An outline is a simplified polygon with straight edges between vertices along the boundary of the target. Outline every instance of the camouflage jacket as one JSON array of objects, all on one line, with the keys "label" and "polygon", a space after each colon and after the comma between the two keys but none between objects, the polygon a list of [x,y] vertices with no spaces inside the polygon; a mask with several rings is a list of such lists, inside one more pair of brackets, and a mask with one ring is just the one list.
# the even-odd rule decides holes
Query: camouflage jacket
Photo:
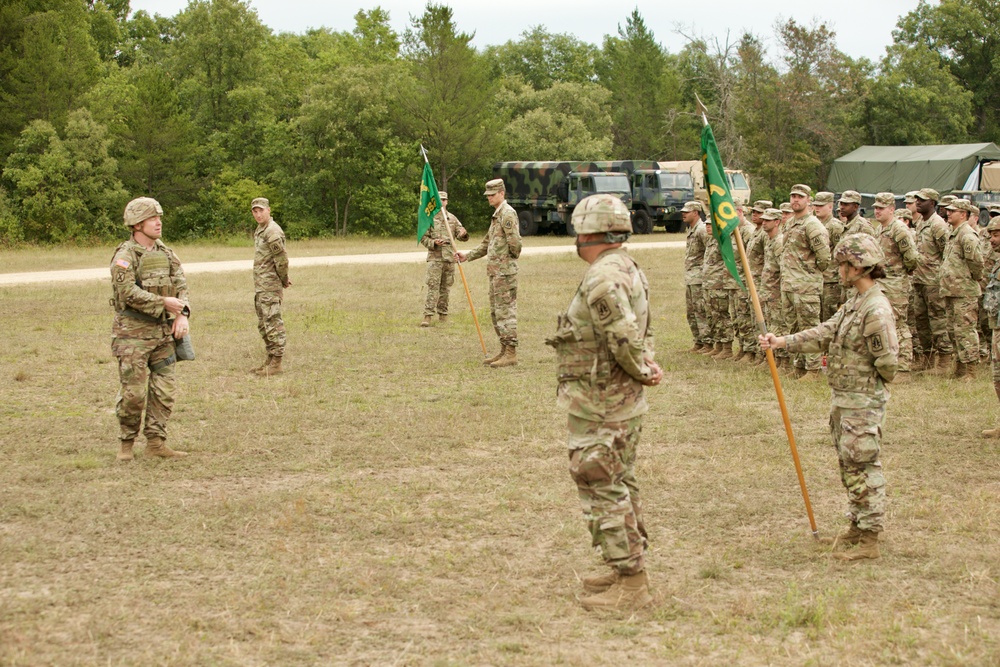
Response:
[{"label": "camouflage jacket", "polygon": [[705,247],[707,239],[707,225],[703,219],[688,230],[686,239],[684,269],[684,285],[699,285],[703,283],[702,265],[704,261]]},{"label": "camouflage jacket", "polygon": [[466,255],[466,261],[472,261],[486,255],[488,261],[487,268],[487,275],[513,275],[517,273],[518,267],[517,259],[521,253],[522,243],[519,231],[518,216],[512,207],[504,200],[496,209],[491,220],[491,224],[486,236],[480,244]]},{"label": "camouflage jacket", "polygon": [[786,292],[793,292],[801,294],[818,294],[822,293],[823,273],[831,262],[831,255],[827,231],[815,216],[808,214],[788,220],[784,235],[781,258],[781,291]]},{"label": "camouflage jacket", "polygon": [[164,297],[176,297],[189,306],[187,284],[180,261],[174,252],[157,239],[152,250],[148,250],[140,244],[131,239],[118,246],[110,266],[113,294],[110,303],[116,311],[111,335],[117,338],[157,339],[171,334],[172,318],[164,307]]},{"label": "camouflage jacket", "polygon": [[918,265],[920,260],[910,229],[898,219],[893,219],[889,224],[880,226],[878,239],[886,259],[883,264],[887,277],[892,278],[903,277],[911,273]]},{"label": "camouflage jacket", "polygon": [[980,239],[979,247],[980,253],[983,258],[984,271],[979,280],[981,289],[984,291],[989,281],[989,273],[994,263],[996,254],[993,250],[990,241],[989,234],[984,227],[978,229],[978,235]]},{"label": "camouflage jacket", "polygon": [[[440,260],[449,263],[454,262],[454,249],[451,244],[448,233],[444,226],[444,212],[440,212],[434,217],[433,225],[429,228],[420,241],[428,250],[426,261]],[[467,241],[469,236],[467,231],[456,216],[448,213],[448,224],[456,241]],[[438,239],[444,240],[446,244],[438,246],[434,243]]]},{"label": "camouflage jacket", "polygon": [[[839,219],[832,215],[826,220],[820,220],[821,223],[827,231],[829,240],[829,245],[831,253],[831,258],[834,250],[844,234],[845,227]],[[825,284],[834,283],[839,283],[839,265],[831,259],[829,264],[823,273],[823,281]]]},{"label": "camouflage jacket", "polygon": [[[736,290],[740,287],[725,265],[720,251],[718,242],[711,233],[710,228],[706,225],[705,253],[702,266],[703,280],[702,284],[704,289],[715,290]],[[735,234],[729,237],[733,248],[734,258],[739,266],[739,256],[736,247]]]},{"label": "camouflage jacket", "polygon": [[285,237],[281,227],[271,219],[266,224],[258,226],[254,233],[255,249],[253,271],[255,292],[279,292],[289,284],[288,271],[288,258],[285,246]]},{"label": "camouflage jacket", "polygon": [[759,288],[760,300],[770,302],[774,302],[780,299],[780,285],[781,279],[780,262],[783,240],[783,236],[778,232],[773,238],[767,237],[765,231],[765,244],[764,263]]},{"label": "camouflage jacket", "polygon": [[982,291],[979,283],[983,270],[983,260],[979,247],[979,237],[968,223],[962,223],[951,231],[946,245],[940,270],[940,292],[942,296],[956,297],[979,296]]},{"label": "camouflage jacket", "polygon": [[870,221],[856,214],[853,218],[844,223],[844,228],[843,235],[847,235],[857,233],[866,233],[874,237],[878,236],[875,228]]},{"label": "camouflage jacket", "polygon": [[994,251],[991,255],[991,262],[989,271],[987,273],[987,287],[984,289],[982,306],[986,312],[989,325],[992,330],[1000,329],[1000,254]]},{"label": "camouflage jacket", "polygon": [[606,250],[590,265],[566,312],[558,318],[556,334],[545,341],[556,349],[558,364],[557,405],[574,416],[591,421],[620,422],[645,414],[649,410],[641,380],[652,375],[649,364],[654,359],[654,344],[649,311],[649,285],[641,269],[622,248]]},{"label": "camouflage jacket", "polygon": [[913,272],[913,280],[914,284],[935,285],[939,284],[939,272],[945,246],[951,231],[950,225],[946,222],[935,212],[929,219],[916,221],[914,228],[916,236],[917,251],[922,261]]},{"label": "camouflage jacket", "polygon": [[870,408],[884,405],[890,395],[886,382],[891,382],[897,371],[899,349],[892,308],[879,285],[875,284],[862,294],[855,293],[830,319],[811,329],[784,337],[789,352],[827,352],[827,376],[833,395],[833,405],[842,408]]},{"label": "camouflage jacket", "polygon": [[764,255],[766,242],[768,238],[767,234],[762,227],[758,227],[752,232],[750,238],[746,242],[746,250],[747,260],[751,274],[756,282],[760,282],[765,259]]}]

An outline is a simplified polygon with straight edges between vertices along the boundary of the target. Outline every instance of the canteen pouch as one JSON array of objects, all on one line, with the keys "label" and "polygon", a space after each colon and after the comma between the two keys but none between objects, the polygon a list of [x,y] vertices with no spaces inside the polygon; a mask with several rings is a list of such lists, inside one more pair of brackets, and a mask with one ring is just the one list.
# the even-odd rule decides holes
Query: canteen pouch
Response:
[{"label": "canteen pouch", "polygon": [[175,339],[175,354],[177,361],[195,360],[195,352],[191,340],[190,334],[186,334],[180,339]]}]

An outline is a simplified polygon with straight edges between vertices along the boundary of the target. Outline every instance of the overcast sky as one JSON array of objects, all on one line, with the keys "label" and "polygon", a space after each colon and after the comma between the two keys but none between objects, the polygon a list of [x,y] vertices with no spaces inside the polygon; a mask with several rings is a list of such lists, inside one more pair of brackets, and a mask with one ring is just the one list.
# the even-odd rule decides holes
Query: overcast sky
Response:
[{"label": "overcast sky", "polygon": [[[607,34],[614,34],[634,8],[638,9],[657,39],[670,52],[678,52],[687,40],[678,32],[726,41],[727,30],[733,42],[747,29],[761,37],[771,46],[775,21],[792,18],[801,23],[824,22],[836,32],[838,48],[852,57],[867,57],[877,63],[892,40],[892,32],[899,17],[916,8],[919,0],[842,0],[835,2],[808,0],[792,3],[782,0],[721,0],[691,1],[637,0],[633,3],[615,3],[604,0],[506,0],[499,2],[476,0],[454,0],[440,3],[452,6],[458,30],[475,33],[474,45],[479,48],[518,39],[521,33],[537,25],[545,26],[552,33],[570,33],[582,40],[600,45]],[[250,0],[262,22],[276,32],[301,33],[312,27],[324,27],[347,32],[354,27],[353,15],[359,10],[380,6],[389,12],[393,27],[400,32],[407,26],[410,16],[422,14],[427,2],[418,0],[387,0],[368,2],[357,0]],[[187,7],[187,0],[131,0],[131,9],[172,16]]]}]

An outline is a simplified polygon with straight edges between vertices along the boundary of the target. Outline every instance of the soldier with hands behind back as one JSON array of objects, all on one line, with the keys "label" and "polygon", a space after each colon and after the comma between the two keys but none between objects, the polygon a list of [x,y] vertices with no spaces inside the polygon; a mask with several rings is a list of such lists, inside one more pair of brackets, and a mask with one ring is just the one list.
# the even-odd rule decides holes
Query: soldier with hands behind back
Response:
[{"label": "soldier with hands behind back", "polygon": [[281,312],[283,289],[292,286],[288,273],[288,258],[285,246],[285,236],[280,226],[272,218],[268,199],[262,197],[252,200],[251,210],[257,225],[254,235],[255,248],[254,265],[255,308],[258,318],[258,330],[266,346],[267,360],[263,365],[251,371],[264,377],[282,373],[282,364],[286,343],[286,334]]}]

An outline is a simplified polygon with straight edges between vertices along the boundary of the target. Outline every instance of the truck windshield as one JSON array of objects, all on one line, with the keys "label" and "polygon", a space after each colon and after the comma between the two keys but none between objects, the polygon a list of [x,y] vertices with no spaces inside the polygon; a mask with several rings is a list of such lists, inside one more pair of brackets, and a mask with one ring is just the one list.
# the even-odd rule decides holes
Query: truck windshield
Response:
[{"label": "truck windshield", "polygon": [[693,181],[691,175],[685,171],[680,173],[659,173],[661,189],[667,189],[671,190],[678,189],[693,189]]},{"label": "truck windshield", "polygon": [[594,174],[594,192],[607,192],[630,193],[631,190],[627,176],[623,174],[610,175],[600,174]]},{"label": "truck windshield", "polygon": [[730,172],[728,173],[731,189],[738,190],[746,190],[750,188],[743,174]]}]

